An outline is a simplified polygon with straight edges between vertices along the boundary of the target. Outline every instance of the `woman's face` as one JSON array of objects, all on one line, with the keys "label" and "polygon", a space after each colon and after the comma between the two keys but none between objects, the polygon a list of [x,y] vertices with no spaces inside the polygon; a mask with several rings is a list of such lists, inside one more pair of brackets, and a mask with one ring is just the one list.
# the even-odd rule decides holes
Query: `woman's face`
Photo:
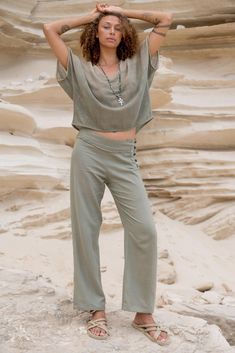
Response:
[{"label": "woman's face", "polygon": [[121,41],[122,37],[122,27],[120,19],[117,17],[112,15],[109,15],[102,17],[98,25],[98,28],[97,37],[101,46],[112,48],[117,48]]}]

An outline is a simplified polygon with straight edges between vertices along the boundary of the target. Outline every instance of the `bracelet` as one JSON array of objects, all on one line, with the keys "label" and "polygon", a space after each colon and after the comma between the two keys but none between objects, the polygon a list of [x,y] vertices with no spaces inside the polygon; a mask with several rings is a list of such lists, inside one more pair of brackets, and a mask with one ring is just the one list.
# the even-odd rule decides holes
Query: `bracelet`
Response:
[{"label": "bracelet", "polygon": [[159,32],[154,29],[153,28],[152,33],[158,34],[156,35],[160,35],[164,37],[166,36],[166,33]]},{"label": "bracelet", "polygon": [[160,24],[158,25],[156,25],[155,28],[166,28],[170,27],[170,24],[161,24],[163,25]]}]

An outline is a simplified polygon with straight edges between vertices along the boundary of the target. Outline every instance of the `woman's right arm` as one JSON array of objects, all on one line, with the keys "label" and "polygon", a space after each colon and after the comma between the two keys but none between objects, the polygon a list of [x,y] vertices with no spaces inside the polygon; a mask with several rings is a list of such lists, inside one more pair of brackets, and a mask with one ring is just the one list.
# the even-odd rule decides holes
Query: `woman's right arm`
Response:
[{"label": "woman's right arm", "polygon": [[95,8],[91,13],[87,15],[74,18],[68,18],[59,20],[44,24],[43,27],[43,31],[48,42],[56,57],[67,71],[68,52],[68,48],[63,40],[60,36],[67,31],[73,28],[87,24],[91,22],[97,18],[98,12]]}]

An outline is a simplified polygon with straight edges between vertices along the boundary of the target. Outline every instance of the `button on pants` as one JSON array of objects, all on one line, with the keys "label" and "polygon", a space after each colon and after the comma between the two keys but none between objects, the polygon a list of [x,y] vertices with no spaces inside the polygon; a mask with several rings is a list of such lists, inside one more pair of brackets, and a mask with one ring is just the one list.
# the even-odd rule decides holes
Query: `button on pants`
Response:
[{"label": "button on pants", "polygon": [[124,265],[122,305],[123,310],[135,312],[153,313],[155,304],[156,286],[157,236],[150,203],[135,158],[135,140],[115,140],[102,136],[91,130],[83,128],[79,133],[74,146],[71,159],[70,190],[72,231],[74,263],[74,307],[81,310],[105,310],[105,296],[102,288],[100,266],[100,258],[98,241],[100,229],[102,223],[101,202],[106,185],[110,189],[119,213],[124,229]]}]

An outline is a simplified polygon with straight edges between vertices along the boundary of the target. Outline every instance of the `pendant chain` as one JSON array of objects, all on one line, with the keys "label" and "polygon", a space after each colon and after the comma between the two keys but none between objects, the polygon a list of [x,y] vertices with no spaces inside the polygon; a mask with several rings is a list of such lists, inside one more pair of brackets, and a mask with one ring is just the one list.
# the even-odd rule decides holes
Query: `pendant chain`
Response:
[{"label": "pendant chain", "polygon": [[122,97],[121,96],[121,80],[120,63],[119,65],[118,78],[119,84],[119,88],[117,92],[115,92],[107,75],[101,66],[98,63],[98,65],[102,71],[104,75],[105,76],[110,88],[112,92],[115,96],[117,99],[118,103],[122,106],[124,105],[124,101]]}]

